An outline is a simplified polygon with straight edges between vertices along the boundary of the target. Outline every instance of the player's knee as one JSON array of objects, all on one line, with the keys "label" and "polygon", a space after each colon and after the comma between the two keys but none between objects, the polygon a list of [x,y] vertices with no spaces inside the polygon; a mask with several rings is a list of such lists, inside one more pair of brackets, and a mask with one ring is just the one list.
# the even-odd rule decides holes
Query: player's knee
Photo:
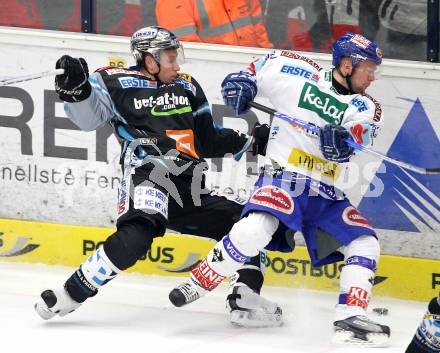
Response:
[{"label": "player's knee", "polygon": [[346,246],[344,253],[346,259],[353,256],[362,256],[371,258],[378,259],[380,252],[380,245],[376,237],[371,235],[365,235],[355,239]]},{"label": "player's knee", "polygon": [[267,213],[259,212],[254,212],[243,218],[233,226],[230,232],[229,237],[233,244],[244,254],[248,256],[254,256],[269,243],[279,224],[279,220],[275,217]]},{"label": "player's knee", "polygon": [[345,247],[344,255],[347,266],[348,264],[359,265],[370,269],[375,272],[376,265],[379,258],[380,252],[380,245],[376,237],[371,235],[366,235],[357,238]]},{"label": "player's knee", "polygon": [[135,220],[123,224],[118,227],[118,230],[107,239],[104,244],[104,249],[109,258],[115,266],[122,270],[124,270],[132,266],[141,258],[146,255],[146,254],[151,247],[156,230],[149,221],[139,220]]}]

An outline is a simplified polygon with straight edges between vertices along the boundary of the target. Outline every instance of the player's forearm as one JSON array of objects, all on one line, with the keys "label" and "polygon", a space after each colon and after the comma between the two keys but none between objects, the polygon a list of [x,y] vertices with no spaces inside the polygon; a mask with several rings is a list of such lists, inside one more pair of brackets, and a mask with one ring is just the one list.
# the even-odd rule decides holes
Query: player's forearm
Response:
[{"label": "player's forearm", "polygon": [[206,140],[209,145],[203,150],[205,151],[204,158],[221,158],[228,154],[235,154],[239,152],[243,147],[246,143],[249,137],[247,135],[239,133],[234,130],[226,128],[216,128],[210,138]]},{"label": "player's forearm", "polygon": [[68,117],[70,119],[82,130],[89,131],[95,130],[100,127],[111,121],[114,115],[108,96],[105,95],[102,88],[99,84],[99,80],[94,77],[91,78],[92,84],[92,91],[89,97],[81,102],[73,103],[65,103],[65,110]]}]

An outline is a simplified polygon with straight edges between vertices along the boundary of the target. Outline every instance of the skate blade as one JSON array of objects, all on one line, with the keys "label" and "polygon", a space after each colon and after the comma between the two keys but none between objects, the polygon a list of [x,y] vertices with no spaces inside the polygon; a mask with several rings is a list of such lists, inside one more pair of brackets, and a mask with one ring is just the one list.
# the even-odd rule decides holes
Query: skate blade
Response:
[{"label": "skate blade", "polygon": [[50,311],[44,303],[40,303],[40,302],[34,304],[34,308],[37,313],[42,319],[47,320],[48,320],[54,317],[56,314]]},{"label": "skate blade", "polygon": [[362,339],[354,337],[354,333],[350,331],[344,330],[339,330],[334,333],[334,335],[332,339],[332,343],[336,344],[347,345],[351,345],[369,347],[385,347],[389,346],[389,336],[384,333],[371,333],[367,334],[367,340]]},{"label": "skate blade", "polygon": [[256,311],[247,311],[233,310],[230,315],[230,320],[233,325],[241,327],[254,328],[277,327],[283,325],[282,315],[276,314],[270,314],[262,312]]}]

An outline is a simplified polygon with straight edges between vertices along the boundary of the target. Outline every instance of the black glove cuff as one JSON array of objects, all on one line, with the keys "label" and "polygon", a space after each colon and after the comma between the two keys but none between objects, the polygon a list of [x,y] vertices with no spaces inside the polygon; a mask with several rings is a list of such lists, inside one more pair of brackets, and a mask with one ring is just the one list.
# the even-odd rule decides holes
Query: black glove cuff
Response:
[{"label": "black glove cuff", "polygon": [[56,90],[60,99],[66,102],[67,102],[71,103],[80,102],[86,99],[90,96],[91,92],[91,85],[87,80],[82,86],[74,90],[68,90],[61,88],[57,87]]},{"label": "black glove cuff", "polygon": [[254,141],[252,147],[252,155],[256,156],[257,155],[265,155],[270,132],[270,128],[269,125],[256,123],[252,132],[252,137],[253,135]]}]

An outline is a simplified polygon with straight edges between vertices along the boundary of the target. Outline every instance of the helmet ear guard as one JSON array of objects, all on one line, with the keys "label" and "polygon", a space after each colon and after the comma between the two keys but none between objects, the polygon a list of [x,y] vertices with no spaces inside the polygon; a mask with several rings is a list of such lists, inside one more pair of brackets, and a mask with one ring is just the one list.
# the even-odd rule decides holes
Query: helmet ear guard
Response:
[{"label": "helmet ear guard", "polygon": [[132,49],[132,54],[138,66],[142,65],[143,58],[143,54],[138,50],[136,49]]}]

